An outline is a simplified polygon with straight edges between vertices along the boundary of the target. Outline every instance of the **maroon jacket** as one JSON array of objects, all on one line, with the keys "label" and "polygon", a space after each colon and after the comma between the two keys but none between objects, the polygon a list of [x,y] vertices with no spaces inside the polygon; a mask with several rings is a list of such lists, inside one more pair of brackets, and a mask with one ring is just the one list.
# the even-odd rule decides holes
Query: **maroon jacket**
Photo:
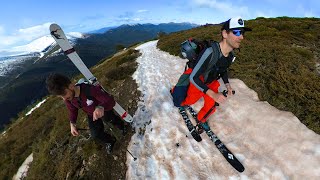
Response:
[{"label": "maroon jacket", "polygon": [[[96,107],[100,106],[104,107],[104,111],[107,111],[112,110],[115,104],[114,98],[108,94],[104,92],[103,91],[100,87],[91,85],[84,84],[80,84],[80,93],[79,97],[74,97],[72,101],[65,100],[65,103],[69,111],[69,119],[71,123],[76,123],[78,114],[78,109],[82,108],[83,111],[87,113],[88,116],[93,117],[93,113]],[[90,90],[90,96],[91,100],[86,97],[85,88],[87,88],[83,86],[89,86]]]}]

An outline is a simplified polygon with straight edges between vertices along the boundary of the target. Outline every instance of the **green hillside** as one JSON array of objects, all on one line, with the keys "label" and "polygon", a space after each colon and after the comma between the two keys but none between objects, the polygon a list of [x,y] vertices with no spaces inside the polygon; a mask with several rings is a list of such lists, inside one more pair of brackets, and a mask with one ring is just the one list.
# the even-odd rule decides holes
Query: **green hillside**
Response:
[{"label": "green hillside", "polygon": [[[33,179],[116,179],[125,179],[126,165],[126,149],[132,135],[131,130],[124,138],[116,128],[115,132],[119,139],[115,145],[113,155],[107,155],[103,147],[89,139],[89,131],[80,131],[81,135],[77,137],[73,137],[70,132],[67,110],[62,100],[58,97],[48,96],[46,102],[37,109],[29,116],[24,116],[30,107],[19,114],[19,118],[8,128],[4,134],[0,135],[0,179],[11,179],[28,155],[32,153],[34,159],[31,167],[28,172],[28,178]],[[131,77],[137,66],[135,59],[140,55],[138,51],[130,49],[109,59],[102,60],[100,64],[91,69],[102,85],[116,98],[118,102],[132,114],[136,111],[137,103],[140,96],[135,82]],[[81,128],[87,128],[86,115],[81,111],[77,124]],[[78,76],[74,78],[75,83],[82,76]]]}]

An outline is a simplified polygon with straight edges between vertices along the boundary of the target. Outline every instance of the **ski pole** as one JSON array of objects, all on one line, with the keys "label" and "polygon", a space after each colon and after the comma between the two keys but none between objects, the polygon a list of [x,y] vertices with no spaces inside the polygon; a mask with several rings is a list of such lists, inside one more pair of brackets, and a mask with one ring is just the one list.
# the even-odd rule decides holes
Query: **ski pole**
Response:
[{"label": "ski pole", "polygon": [[137,159],[137,158],[133,156],[131,152],[127,149],[126,149],[129,154],[133,157],[134,161],[138,160]]},{"label": "ski pole", "polygon": [[[228,92],[229,91],[225,90],[221,93],[226,97],[227,97]],[[216,101],[214,106],[219,106],[219,102],[218,104]],[[233,96],[235,93],[234,89],[232,92]]]},{"label": "ski pole", "polygon": [[[206,119],[211,113],[216,106],[219,106],[219,103],[215,102],[215,103],[209,110],[205,115],[203,118],[204,119]],[[229,91],[225,90],[221,93],[226,97],[227,97],[228,92]],[[232,93],[235,94],[235,92],[233,89]]]},{"label": "ski pole", "polygon": [[89,130],[91,129],[83,128],[77,128],[77,130]]}]

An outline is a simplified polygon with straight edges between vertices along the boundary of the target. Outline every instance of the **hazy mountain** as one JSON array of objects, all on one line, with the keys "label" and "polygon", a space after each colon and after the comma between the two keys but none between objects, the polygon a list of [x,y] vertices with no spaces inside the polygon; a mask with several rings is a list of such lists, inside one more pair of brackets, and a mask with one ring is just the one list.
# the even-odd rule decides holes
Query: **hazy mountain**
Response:
[{"label": "hazy mountain", "polygon": [[172,23],[162,23],[157,25],[149,23],[145,24],[132,24],[134,25],[125,24],[120,26],[116,26],[106,27],[96,30],[88,32],[88,34],[100,34],[105,33],[110,30],[118,30],[123,28],[125,29],[127,28],[151,31],[151,30],[159,32],[159,31],[163,31],[168,33],[170,32],[174,32],[182,30],[184,30],[199,26],[200,25],[188,23],[176,23],[170,22]]},{"label": "hazy mountain", "polygon": [[105,27],[97,30],[94,30],[87,33],[89,34],[100,34],[104,33],[109,30],[112,29],[119,27],[117,26],[113,26],[109,27]]}]

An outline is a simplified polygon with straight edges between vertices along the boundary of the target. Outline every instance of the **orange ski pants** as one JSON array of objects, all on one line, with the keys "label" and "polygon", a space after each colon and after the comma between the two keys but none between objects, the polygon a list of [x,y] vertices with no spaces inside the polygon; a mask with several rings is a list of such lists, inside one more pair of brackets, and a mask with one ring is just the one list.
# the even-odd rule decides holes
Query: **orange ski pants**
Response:
[{"label": "orange ski pants", "polygon": [[[204,105],[199,112],[197,117],[200,122],[206,122],[207,118],[212,114],[214,113],[216,108],[214,107],[215,103],[215,100],[198,89],[191,83],[190,84],[187,92],[187,96],[185,99],[182,103],[182,106],[189,105],[191,105],[195,103],[202,97],[204,98]],[[217,93],[218,93],[218,89],[220,85],[219,81],[215,80],[206,86],[210,87],[208,88]],[[200,78],[201,81],[203,81],[203,78]]]}]

